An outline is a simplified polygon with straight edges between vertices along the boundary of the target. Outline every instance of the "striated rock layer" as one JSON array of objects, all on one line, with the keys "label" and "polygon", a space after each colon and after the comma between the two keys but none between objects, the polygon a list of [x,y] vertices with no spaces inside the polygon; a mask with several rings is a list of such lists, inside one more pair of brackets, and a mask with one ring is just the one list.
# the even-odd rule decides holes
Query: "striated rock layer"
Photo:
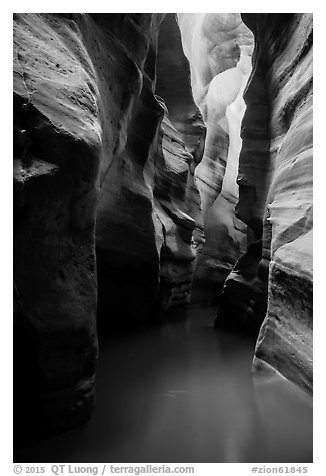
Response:
[{"label": "striated rock layer", "polygon": [[[162,16],[137,14],[125,15],[104,15],[100,14],[95,17],[100,24],[109,20],[113,24],[112,29],[93,36],[102,40],[101,50],[106,57],[99,56],[98,60],[103,78],[103,120],[106,124],[102,150],[99,198],[96,222],[96,247],[98,274],[98,305],[99,325],[104,327],[111,326],[134,325],[147,319],[157,300],[159,291],[159,266],[160,250],[156,241],[157,221],[153,205],[154,167],[154,158],[158,145],[163,109],[154,96],[155,78],[155,64],[159,27]],[[100,47],[94,46],[95,61]]]},{"label": "striated rock layer", "polygon": [[[17,14],[14,19],[14,80],[15,292],[14,340],[15,352],[15,418],[20,428],[33,426],[36,432],[55,433],[89,420],[94,404],[94,382],[97,353],[96,312],[98,303],[99,326],[130,326],[156,318],[163,310],[189,301],[193,265],[197,249],[203,242],[199,193],[194,182],[194,168],[202,156],[205,128],[191,94],[189,64],[184,56],[175,17],[169,14],[161,27],[172,36],[158,35],[164,14]],[[156,86],[156,62],[161,76]],[[173,92],[175,83],[183,93]],[[173,43],[173,56],[168,54]]]},{"label": "striated rock layer", "polygon": [[98,90],[96,86],[96,72],[82,41],[78,22],[60,15],[19,14],[14,17],[14,264],[15,290],[14,343],[14,397],[16,424],[30,432],[57,432],[88,420],[94,403],[94,381],[97,352],[96,323],[96,281],[94,231],[96,199],[96,183],[99,166],[102,134],[98,108]]},{"label": "striated rock layer", "polygon": [[257,17],[257,31],[264,54],[263,68],[269,80],[268,88],[269,94],[272,99],[269,128],[271,144],[270,148],[272,172],[264,220],[263,260],[269,259],[268,304],[267,313],[257,342],[256,351],[255,366],[267,364],[308,391],[312,391],[312,229],[312,184],[313,97],[312,84],[312,14],[293,14],[280,18],[274,14],[270,19],[265,14]]},{"label": "striated rock layer", "polygon": [[[276,371],[310,391],[312,387],[311,345],[312,335],[312,169],[312,64],[311,41],[312,19],[310,14],[245,14],[243,23],[239,14],[179,14],[146,14],[17,14],[14,18],[14,369],[15,420],[20,428],[32,428],[35,433],[56,433],[89,420],[94,404],[94,384],[97,353],[96,313],[99,326],[134,326],[157,318],[167,309],[189,303],[191,287],[198,300],[212,300],[223,285],[216,325],[258,330],[265,316],[256,347],[255,368]],[[244,106],[242,95],[248,73],[253,40],[250,30],[255,34],[253,69],[244,97],[247,107],[242,125],[242,151],[239,133]]]},{"label": "striated rock layer", "polygon": [[164,240],[161,247],[160,264],[160,305],[162,310],[176,306],[189,304],[194,266],[197,253],[202,247],[204,241],[202,212],[199,192],[194,177],[195,168],[202,158],[204,147],[206,129],[200,112],[193,98],[189,63],[184,54],[176,15],[167,13],[161,25],[158,46],[156,91],[157,97],[163,98],[166,105],[162,125],[162,137],[161,148],[156,158],[154,195],[155,199],[155,209],[162,227]]},{"label": "striated rock layer", "polygon": [[[104,326],[136,325],[153,318],[169,307],[188,303],[196,248],[200,242],[200,234],[193,235],[197,222],[200,229],[200,204],[199,195],[193,179],[194,163],[201,158],[202,137],[205,130],[191,93],[189,66],[182,50],[179,30],[174,15],[167,15],[162,24],[159,36],[157,24],[150,38],[139,95],[132,100],[130,112],[125,117],[126,124],[120,127],[120,143],[113,151],[113,161],[101,176],[99,203],[97,213],[96,242],[99,288],[99,315]],[[116,85],[117,91],[126,95],[130,88],[130,77],[126,76],[124,82]],[[120,103],[113,94],[111,100],[119,112]],[[112,40],[106,46],[106,51],[110,51]],[[184,92],[179,93],[177,86]],[[113,71],[109,64],[108,70]]]},{"label": "striated rock layer", "polygon": [[312,14],[244,14],[243,19],[255,34],[255,46],[253,72],[244,96],[247,106],[242,129],[243,144],[240,159],[238,180],[240,196],[237,211],[238,217],[246,223],[251,231],[251,237],[246,254],[239,259],[226,281],[217,320],[218,325],[233,320],[232,326],[247,328],[258,328],[262,321],[255,353],[254,368],[277,372],[301,386],[308,391],[312,391]]},{"label": "striated rock layer", "polygon": [[253,34],[242,21],[240,14],[210,14],[178,14],[183,45],[191,66],[192,84],[195,99],[202,113],[207,129],[206,139],[203,159],[197,167],[195,173],[196,179],[200,192],[204,218],[205,244],[198,258],[194,279],[192,299],[193,303],[216,301],[222,289],[224,281],[238,258],[245,250],[247,241],[245,224],[235,216],[235,206],[238,200],[238,187],[236,180],[241,143],[240,134],[241,121],[244,111],[243,91],[251,69],[251,56],[253,48]]}]

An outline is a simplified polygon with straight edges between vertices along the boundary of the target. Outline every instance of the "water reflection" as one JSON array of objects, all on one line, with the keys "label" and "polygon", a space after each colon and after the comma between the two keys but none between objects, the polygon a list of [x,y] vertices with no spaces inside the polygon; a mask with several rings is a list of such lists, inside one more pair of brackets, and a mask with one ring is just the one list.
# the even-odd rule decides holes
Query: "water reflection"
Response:
[{"label": "water reflection", "polygon": [[312,410],[310,397],[285,381],[252,381],[251,366],[254,344],[253,338],[230,334],[213,328],[214,313],[211,309],[192,309],[186,321],[168,322],[162,326],[128,334],[117,334],[100,338],[101,351],[97,379],[97,406],[93,421],[86,426],[59,437],[40,442],[25,442],[24,447],[16,450],[15,461],[36,462],[310,462],[312,458]]}]

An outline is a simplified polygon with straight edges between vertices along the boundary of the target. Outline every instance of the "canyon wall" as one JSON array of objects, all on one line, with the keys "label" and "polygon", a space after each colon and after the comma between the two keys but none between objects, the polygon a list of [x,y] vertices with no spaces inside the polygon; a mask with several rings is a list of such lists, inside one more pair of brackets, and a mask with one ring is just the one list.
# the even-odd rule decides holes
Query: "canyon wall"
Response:
[{"label": "canyon wall", "polygon": [[[207,129],[206,141],[203,159],[196,169],[195,175],[201,197],[204,220],[205,243],[198,257],[193,283],[192,302],[216,302],[218,307],[215,326],[258,333],[253,369],[280,374],[303,387],[308,392],[312,391],[312,14],[242,14],[242,23],[240,14],[177,14],[184,48],[190,63],[194,97],[202,113]],[[249,64],[254,44],[251,75]]]},{"label": "canyon wall", "polygon": [[[98,279],[98,314],[100,327],[135,325],[146,319],[157,300],[159,288],[159,246],[156,242],[157,219],[153,206],[154,158],[159,141],[159,129],[163,114],[163,108],[154,97],[155,77],[155,63],[159,26],[162,16],[142,15],[105,15],[99,14],[95,16],[98,22],[106,22],[107,17],[113,24],[113,34],[108,35],[105,42],[101,48],[98,60],[103,76],[103,90],[100,96],[105,103],[103,120],[107,136],[103,140],[100,177],[99,178],[99,197],[96,220],[96,248]],[[95,55],[99,51],[95,44]]]},{"label": "canyon wall", "polygon": [[[166,308],[189,303],[193,263],[203,238],[199,193],[193,179],[195,165],[201,160],[205,128],[191,94],[189,65],[183,54],[178,27],[174,15],[150,14],[18,14],[14,16],[14,286],[14,369],[15,419],[17,428],[32,428],[35,434],[60,432],[90,419],[94,404],[94,384],[97,353],[96,313],[99,327],[134,326],[157,318]],[[159,37],[160,25],[164,19],[163,26],[172,36],[165,45],[165,35]],[[171,86],[179,81],[185,94],[171,94]],[[167,70],[156,86],[156,62],[160,71]],[[174,55],[168,55],[172,40]]]},{"label": "canyon wall", "polygon": [[[200,229],[200,204],[198,192],[193,180],[194,163],[201,158],[200,147],[205,129],[191,94],[189,64],[183,54],[179,31],[174,15],[167,15],[162,24],[159,37],[157,32],[147,54],[140,94],[134,101],[128,123],[120,129],[125,138],[123,146],[113,152],[113,161],[109,169],[105,169],[101,177],[99,202],[97,211],[96,246],[98,273],[99,323],[104,326],[134,326],[155,318],[171,306],[185,305],[189,300],[195,250],[200,242],[200,234],[193,235],[197,221]],[[126,76],[121,86],[123,91],[130,85],[130,77]],[[182,95],[177,88],[178,83],[182,89]],[[157,62],[157,82],[155,67]],[[111,46],[107,44],[107,52]]]},{"label": "canyon wall", "polygon": [[247,107],[242,126],[243,143],[239,161],[239,201],[236,208],[237,216],[248,225],[248,245],[246,253],[240,257],[225,283],[216,322],[217,326],[230,324],[238,328],[259,330],[254,361],[254,369],[272,373],[276,372],[301,386],[308,392],[312,392],[312,14],[244,14],[243,19],[255,34],[255,50],[253,60],[253,71],[244,95]]},{"label": "canyon wall", "polygon": [[253,48],[253,34],[242,21],[240,14],[202,13],[204,14],[179,14],[178,17],[184,49],[191,66],[192,85],[194,97],[202,113],[207,129],[206,139],[203,159],[195,170],[196,182],[200,191],[204,221],[205,243],[198,257],[193,284],[192,303],[210,303],[218,301],[225,280],[239,256],[245,252],[247,241],[247,227],[235,214],[235,206],[238,200],[238,185],[236,181],[240,148],[241,148],[240,129],[245,106],[243,99],[243,92],[251,70],[251,56]]},{"label": "canyon wall", "polygon": [[[313,92],[312,88],[313,66],[312,54],[313,22],[312,14],[299,14],[273,15],[259,14],[254,21],[255,35],[258,40],[256,62],[260,63],[266,80],[266,88],[270,102],[269,130],[271,168],[263,224],[263,261],[269,261],[268,296],[268,309],[258,339],[255,352],[254,367],[275,370],[308,391],[312,393],[312,284],[313,274],[312,247],[313,219],[312,215],[313,185],[312,160],[313,128]],[[248,18],[248,25],[253,22],[253,18]]]},{"label": "canyon wall", "polygon": [[96,184],[99,165],[102,133],[98,109],[98,90],[96,86],[96,72],[83,43],[77,23],[71,19],[53,15],[19,14],[14,16],[14,275],[15,282],[14,345],[14,408],[16,424],[30,432],[58,432],[89,419],[94,403],[94,383],[97,352],[96,321],[96,282],[94,229],[96,200]]},{"label": "canyon wall", "polygon": [[[259,331],[254,362],[254,369],[276,371],[310,391],[312,387],[312,60],[311,42],[312,16],[308,14],[244,14],[227,14],[102,14],[14,14],[14,392],[15,420],[20,428],[32,428],[35,434],[60,432],[87,421],[93,412],[98,327],[131,327],[158,320],[167,309],[189,304],[191,289],[193,303],[218,301],[217,326]],[[246,87],[253,45],[254,36],[253,70]]]},{"label": "canyon wall", "polygon": [[156,161],[156,172],[154,192],[155,208],[162,226],[164,239],[161,249],[160,266],[160,305],[162,311],[175,306],[186,306],[190,300],[193,272],[197,254],[202,248],[204,241],[202,212],[199,192],[194,177],[195,169],[202,159],[204,148],[206,129],[200,112],[193,98],[189,63],[183,52],[180,31],[175,14],[167,14],[161,25],[158,44],[156,94],[158,98],[163,98],[166,105],[162,125],[162,146]]}]

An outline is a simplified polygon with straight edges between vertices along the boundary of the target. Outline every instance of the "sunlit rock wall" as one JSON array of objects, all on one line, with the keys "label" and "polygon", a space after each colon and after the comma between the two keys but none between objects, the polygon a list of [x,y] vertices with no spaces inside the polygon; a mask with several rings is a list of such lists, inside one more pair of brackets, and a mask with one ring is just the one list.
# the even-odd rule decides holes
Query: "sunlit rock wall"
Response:
[{"label": "sunlit rock wall", "polygon": [[267,196],[264,218],[263,251],[263,260],[269,261],[268,299],[267,313],[260,332],[256,348],[255,367],[274,369],[311,393],[312,389],[312,242],[313,224],[312,207],[313,191],[312,187],[313,99],[312,81],[313,71],[312,46],[312,35],[313,23],[312,14],[297,14],[275,15],[259,14],[255,20],[248,18],[248,24],[254,21],[259,41],[257,59],[261,64],[266,80],[268,94],[271,99],[269,128],[270,140],[271,178]]},{"label": "sunlit rock wall", "polygon": [[[256,347],[255,368],[276,371],[310,391],[312,385],[312,14],[243,14],[244,26],[239,14],[179,14],[178,18],[185,52],[190,62],[194,97],[202,113],[207,129],[204,156],[195,173],[201,196],[204,216],[205,245],[198,259],[194,282],[194,300],[209,301],[216,295],[219,304],[215,326],[260,332]],[[253,55],[253,69],[247,86],[253,42],[252,32],[255,37],[255,49]],[[242,146],[240,138],[240,122],[245,109],[241,130]]]},{"label": "sunlit rock wall", "polygon": [[270,150],[269,125],[270,103],[264,73],[261,65],[256,59],[258,48],[256,43],[253,59],[253,68],[249,82],[243,94],[246,106],[241,129],[242,145],[236,181],[239,187],[239,199],[235,209],[236,215],[243,223],[247,224],[247,244],[225,281],[220,299],[216,322],[216,326],[237,329],[248,330],[258,333],[261,323],[266,312],[267,302],[267,290],[266,283],[268,272],[268,262],[262,261],[263,219],[270,175]]},{"label": "sunlit rock wall", "polygon": [[243,145],[240,157],[238,182],[241,191],[236,214],[248,225],[251,235],[246,254],[240,258],[226,281],[220,310],[217,319],[219,323],[232,320],[236,327],[257,328],[264,319],[257,342],[254,363],[256,369],[279,373],[307,390],[312,392],[312,14],[246,14],[242,16],[255,35],[256,43],[252,76],[244,96],[247,106],[242,129]]},{"label": "sunlit rock wall", "polygon": [[203,221],[199,193],[194,178],[195,168],[202,158],[206,131],[200,112],[193,99],[189,63],[183,52],[180,31],[175,14],[167,14],[161,25],[158,44],[156,93],[157,97],[164,99],[165,109],[161,132],[162,136],[161,148],[158,152],[155,164],[155,208],[162,226],[164,240],[162,244],[160,258],[160,305],[162,310],[174,306],[187,305],[189,301],[194,267],[198,250],[202,249],[203,239]]},{"label": "sunlit rock wall", "polygon": [[198,258],[194,279],[192,301],[196,303],[218,301],[224,281],[238,258],[245,250],[247,241],[245,224],[235,216],[235,206],[238,200],[238,186],[236,180],[238,169],[238,161],[241,144],[240,133],[241,121],[245,108],[243,97],[243,91],[251,70],[251,56],[253,48],[253,34],[242,21],[240,14],[179,14],[178,17],[184,49],[191,66],[192,85],[194,97],[201,111],[207,128],[207,132],[203,159],[196,169],[195,174],[200,193],[204,218],[205,244]]}]

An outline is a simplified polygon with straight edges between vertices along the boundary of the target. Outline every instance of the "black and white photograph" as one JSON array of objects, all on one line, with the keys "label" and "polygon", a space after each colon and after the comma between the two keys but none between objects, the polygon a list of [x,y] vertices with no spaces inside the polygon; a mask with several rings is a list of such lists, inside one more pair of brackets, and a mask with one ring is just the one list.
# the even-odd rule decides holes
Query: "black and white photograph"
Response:
[{"label": "black and white photograph", "polygon": [[[9,474],[154,474],[158,473],[205,474],[198,466],[209,462],[214,475],[231,475],[219,463],[247,463],[238,474],[279,473],[308,473],[313,469],[313,80],[313,13],[104,13],[114,5],[101,3],[97,13],[77,13],[86,6],[75,3],[69,13],[30,13],[11,13],[13,68],[13,312],[12,341],[12,451]],[[211,11],[227,8],[227,4],[211,3]],[[152,4],[153,9],[163,10],[164,4]]]}]

